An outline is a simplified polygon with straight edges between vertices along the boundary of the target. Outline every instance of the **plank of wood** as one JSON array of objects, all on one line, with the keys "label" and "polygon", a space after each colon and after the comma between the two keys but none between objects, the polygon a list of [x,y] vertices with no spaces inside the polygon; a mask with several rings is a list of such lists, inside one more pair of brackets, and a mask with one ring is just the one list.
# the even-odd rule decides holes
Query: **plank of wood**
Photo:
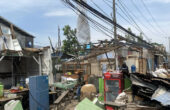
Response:
[{"label": "plank of wood", "polygon": [[122,107],[126,107],[126,104],[122,104],[114,102],[106,101],[104,101],[104,104],[107,105],[115,107],[120,107],[118,108]]},{"label": "plank of wood", "polygon": [[156,107],[142,106],[138,105],[135,103],[127,103],[127,107],[126,110],[144,110],[142,109],[147,110],[157,110],[157,107]]},{"label": "plank of wood", "polygon": [[11,23],[10,27],[12,38],[13,39],[17,38],[15,36],[13,25]]},{"label": "plank of wood", "polygon": [[0,37],[2,37],[3,33],[2,32],[1,25],[0,27]]},{"label": "plank of wood", "polygon": [[69,90],[65,91],[64,91],[56,101],[54,101],[54,105],[55,104],[61,103],[60,102],[69,92]]},{"label": "plank of wood", "polygon": [[24,48],[25,51],[32,52],[40,52],[40,49],[32,48]]},{"label": "plank of wood", "polygon": [[56,94],[58,93],[56,92],[49,92],[49,95]]},{"label": "plank of wood", "polygon": [[12,100],[14,100],[22,98],[22,96],[18,96],[14,98],[0,98],[0,103],[6,102]]}]

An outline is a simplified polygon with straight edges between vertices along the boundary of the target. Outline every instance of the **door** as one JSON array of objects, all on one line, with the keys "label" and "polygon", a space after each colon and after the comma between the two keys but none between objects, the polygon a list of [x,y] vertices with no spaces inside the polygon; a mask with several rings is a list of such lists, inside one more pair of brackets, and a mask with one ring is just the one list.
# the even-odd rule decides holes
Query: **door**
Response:
[{"label": "door", "polygon": [[104,89],[105,93],[105,101],[109,101],[113,102],[116,98],[120,92],[120,80],[116,79],[112,79],[114,80],[105,80],[105,91]]}]

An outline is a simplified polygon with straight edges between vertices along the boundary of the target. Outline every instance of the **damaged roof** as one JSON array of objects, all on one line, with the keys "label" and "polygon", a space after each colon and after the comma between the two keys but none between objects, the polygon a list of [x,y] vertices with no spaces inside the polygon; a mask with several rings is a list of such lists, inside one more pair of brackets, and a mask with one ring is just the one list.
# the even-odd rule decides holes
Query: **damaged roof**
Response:
[{"label": "damaged roof", "polygon": [[15,25],[1,16],[0,17],[0,22],[9,27],[10,27],[11,23],[13,26],[14,30],[18,32],[27,37],[31,37],[34,38],[36,37],[30,34],[24,30]]}]

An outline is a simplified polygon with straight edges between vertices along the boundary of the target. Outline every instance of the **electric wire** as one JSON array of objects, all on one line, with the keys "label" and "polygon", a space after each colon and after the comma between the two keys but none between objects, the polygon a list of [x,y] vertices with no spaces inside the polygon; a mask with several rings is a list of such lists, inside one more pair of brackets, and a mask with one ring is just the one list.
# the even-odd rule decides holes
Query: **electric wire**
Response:
[{"label": "electric wire", "polygon": [[[87,4],[88,3],[82,2],[84,1],[73,0],[74,2],[83,7],[89,10],[90,13],[99,18],[104,20],[104,21],[113,25],[114,25],[118,26],[116,27],[122,30],[136,38],[137,38],[146,43],[150,45],[150,44],[145,41],[134,34],[135,33],[130,32],[126,29],[112,20],[101,13]],[[70,4],[69,5],[73,6],[73,8],[76,8],[72,3],[67,0],[66,2]]]},{"label": "electric wire", "polygon": [[151,17],[156,26],[161,30],[162,33],[163,31],[163,34],[167,35],[161,27],[157,22],[153,15],[152,14],[147,6],[143,0],[141,0],[142,3],[144,7]]},{"label": "electric wire", "polygon": [[154,27],[150,22],[142,12],[136,5],[134,1],[135,0],[131,0],[131,1],[133,5],[141,16],[144,18],[148,25],[149,25],[153,28],[150,28],[154,31],[153,32],[157,33],[157,31],[159,31],[156,27],[155,29],[155,25]]},{"label": "electric wire", "polygon": [[[119,5],[117,5],[118,7],[127,18],[126,21],[128,21],[130,24],[132,24],[132,26],[134,26],[139,32],[145,33],[142,31],[142,29],[137,25],[137,23],[134,21],[134,19],[130,16]],[[122,18],[125,18],[125,17],[121,16]],[[129,19],[129,21],[127,19]],[[120,15],[120,12],[119,15]],[[130,22],[133,22],[133,23]],[[134,23],[134,24],[133,24]]]},{"label": "electric wire", "polygon": [[103,12],[103,14],[107,15],[108,18],[110,16],[104,11],[95,3],[94,4],[93,0],[89,0],[102,12]]},{"label": "electric wire", "polygon": [[[118,12],[117,13],[122,19],[124,19],[125,21],[128,22],[130,25],[132,25],[136,30],[139,31],[140,33],[142,33],[147,40],[150,41],[150,39],[148,37],[144,32],[129,13],[121,4],[122,7],[123,7],[123,9],[118,4],[116,4],[120,10],[123,12],[123,14],[125,14],[127,18],[129,19],[128,21],[125,17]],[[108,7],[110,7],[112,9],[114,8],[107,1],[112,2],[108,0],[103,0],[103,2],[105,2],[106,5],[108,5]],[[132,21],[133,23],[131,23]],[[131,20],[129,21],[129,20]],[[119,1],[119,0],[118,0]]]},{"label": "electric wire", "polygon": [[[117,5],[119,8],[125,15],[130,21],[134,23],[133,25],[136,29],[137,30],[144,35],[145,38],[149,41],[150,41],[149,37],[148,37],[137,23],[133,17],[131,15],[125,8],[121,3],[118,3],[122,6],[120,7],[117,3]],[[118,1],[119,1],[120,0],[118,0]],[[122,7],[122,8],[121,9],[121,7]],[[131,24],[132,24],[132,23],[131,22]]]},{"label": "electric wire", "polygon": [[[125,5],[127,4],[125,4],[120,0],[118,0],[119,4],[123,7],[121,8],[125,8],[123,9],[127,11],[127,13],[130,13],[128,14],[134,17],[134,19],[138,20],[138,24],[139,22],[141,26],[142,25],[146,30],[148,30],[153,34],[155,34],[155,32],[152,32],[154,31],[150,29],[147,25],[140,21],[142,20],[138,19],[138,17]],[[147,38],[148,40],[150,39],[148,38]],[[145,37],[146,37],[146,36],[145,35]]]},{"label": "electric wire", "polygon": [[[89,26],[91,27],[95,30],[102,33],[107,36],[111,38],[113,38],[101,29],[99,28],[106,28],[103,30],[105,30],[111,34],[113,34],[113,31],[108,31],[111,30],[103,26],[99,23],[95,21],[94,23],[94,20],[83,13],[80,13],[90,21],[92,25]],[[72,7],[66,6],[69,8],[74,11],[77,15],[79,15],[76,11],[71,8]],[[79,9],[79,11],[80,11],[80,10]],[[87,23],[87,22],[86,21],[86,23]],[[99,27],[99,25],[100,25],[100,26]]]},{"label": "electric wire", "polygon": [[[89,5],[86,3],[82,1],[75,0],[71,0],[74,2],[78,5],[86,9],[92,14],[96,17],[99,18],[107,23],[110,23],[112,25],[117,25],[115,26],[126,33],[130,34],[131,35],[136,38],[137,38],[141,41],[144,43],[140,45],[142,45],[148,48],[153,48],[153,46],[149,43],[148,43],[144,40],[140,38],[133,33],[129,31],[120,25],[116,23],[112,20],[104,15],[100,12],[93,8]],[[78,11],[80,11],[76,8],[78,7],[76,6],[71,2],[68,0],[63,0],[63,1],[74,9]]]},{"label": "electric wire", "polygon": [[[162,52],[157,49],[151,44],[140,38],[133,33],[129,31],[117,23],[115,22],[111,19],[104,15],[100,12],[94,8],[92,7],[88,4],[83,1],[77,0],[71,0],[75,3],[70,2],[70,0],[61,0],[63,1],[74,9],[74,10],[79,11],[81,10],[77,10],[77,6],[74,5],[76,4],[84,8],[93,15],[98,18],[104,21],[106,21],[104,22],[108,24],[111,23],[109,24],[114,25],[119,29],[130,35],[131,35],[135,38],[138,38],[141,42],[142,40],[142,44],[140,43],[138,43],[138,47],[139,45],[144,47],[146,48],[153,49],[157,51]],[[130,42],[135,44],[136,46],[136,42],[131,42],[130,40]],[[126,38],[121,37],[124,39]]]}]

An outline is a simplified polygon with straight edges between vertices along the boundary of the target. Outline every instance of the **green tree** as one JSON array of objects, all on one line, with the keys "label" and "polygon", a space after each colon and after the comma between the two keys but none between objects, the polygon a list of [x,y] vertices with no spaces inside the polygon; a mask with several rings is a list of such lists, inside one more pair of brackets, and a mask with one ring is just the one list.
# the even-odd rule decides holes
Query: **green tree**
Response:
[{"label": "green tree", "polygon": [[[135,41],[135,39],[132,35],[128,34],[126,34],[125,37],[130,40]],[[128,31],[131,32],[132,32],[130,27],[129,29],[128,27]]]},{"label": "green tree", "polygon": [[72,28],[68,25],[67,25],[63,28],[64,34],[66,37],[65,41],[64,39],[63,41],[63,45],[62,49],[65,53],[70,54],[71,54],[75,55],[76,53],[76,51],[79,45],[79,43],[76,36],[76,29],[70,29]]},{"label": "green tree", "polygon": [[137,37],[141,38],[137,40],[138,43],[142,43],[142,41],[140,39],[144,40],[143,39],[143,33],[139,33],[141,34]]}]

